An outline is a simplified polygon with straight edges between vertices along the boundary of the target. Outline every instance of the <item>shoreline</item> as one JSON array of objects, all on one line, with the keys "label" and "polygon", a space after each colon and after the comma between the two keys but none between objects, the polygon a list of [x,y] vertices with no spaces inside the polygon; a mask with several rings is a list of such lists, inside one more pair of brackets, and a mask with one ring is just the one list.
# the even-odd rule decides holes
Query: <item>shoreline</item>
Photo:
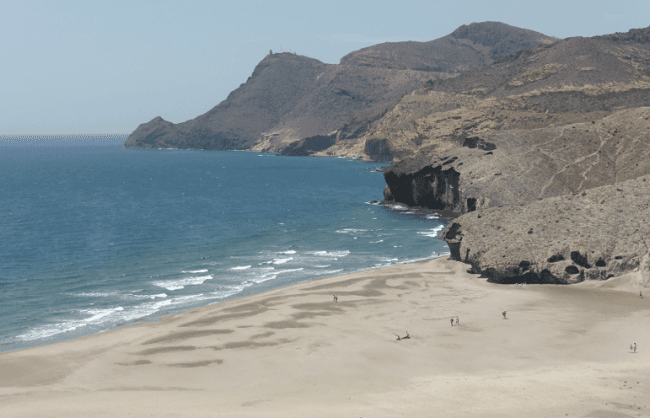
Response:
[{"label": "shoreline", "polygon": [[[439,415],[465,417],[563,416],[600,417],[650,416],[650,404],[643,395],[650,392],[650,334],[650,301],[634,294],[635,278],[629,275],[604,282],[570,286],[546,285],[508,286],[493,284],[468,273],[466,265],[442,257],[320,279],[316,279],[175,314],[159,319],[63,342],[0,354],[0,407],[5,417],[72,416],[118,416],[128,412],[138,415],[179,416],[285,416],[425,416],[435,409]],[[637,342],[638,353],[627,353],[629,343]],[[457,315],[461,322],[452,328],[448,320]],[[411,338],[398,341],[394,335],[404,336],[407,331]],[[509,312],[507,321],[501,317],[502,310]]]},{"label": "shoreline", "polygon": [[[211,306],[252,296],[259,295],[293,286],[324,279],[359,273],[407,264],[426,262],[440,258],[449,256],[449,251],[430,257],[404,261],[380,266],[374,266],[368,267],[349,273],[333,276],[315,277],[296,283],[255,293],[245,293],[203,306],[188,308],[180,311],[156,313],[146,317],[138,318],[122,323],[117,324],[105,330],[82,336],[50,342],[43,344],[32,345],[25,347],[0,352],[0,356],[5,353],[10,353],[25,350],[35,349],[41,347],[70,342],[100,334],[114,331],[137,325],[141,323],[151,323],[158,322],[163,318],[170,316],[197,309],[202,309]],[[0,346],[4,347],[9,345],[22,343],[24,341],[10,341],[12,342],[1,343]]]}]

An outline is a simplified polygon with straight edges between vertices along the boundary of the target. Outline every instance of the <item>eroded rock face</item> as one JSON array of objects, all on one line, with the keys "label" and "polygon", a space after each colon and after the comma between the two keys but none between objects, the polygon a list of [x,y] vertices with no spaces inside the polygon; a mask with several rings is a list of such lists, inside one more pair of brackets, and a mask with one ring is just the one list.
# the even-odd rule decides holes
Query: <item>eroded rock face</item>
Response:
[{"label": "eroded rock face", "polygon": [[[528,204],[540,199],[583,192],[592,188],[628,180],[650,173],[650,149],[647,138],[650,133],[650,107],[623,110],[597,121],[525,131],[499,131],[487,133],[482,137],[468,137],[458,140],[459,146],[436,157],[419,157],[406,159],[389,167],[385,173],[385,200],[398,202],[406,205],[448,210],[460,214],[487,207]],[[446,181],[448,188],[441,187]]]},{"label": "eroded rock face", "polygon": [[460,175],[451,164],[455,161],[453,157],[441,162],[437,159],[421,158],[408,159],[389,167],[383,174],[387,185],[384,191],[384,201],[389,202],[398,202],[411,206],[424,207],[429,209],[450,211],[454,213],[462,213],[467,211],[462,200],[459,185]]},{"label": "eroded rock face", "polygon": [[516,205],[476,210],[454,219],[438,237],[448,242],[452,259],[470,264],[472,271],[486,276],[490,281],[500,283],[556,283],[567,284],[590,280],[603,280],[640,268],[645,284],[650,284],[650,180],[650,174],[633,180],[587,190],[581,193],[545,199],[526,205]]},{"label": "eroded rock face", "polygon": [[332,134],[330,135],[318,135],[306,138],[291,144],[286,148],[281,151],[280,155],[287,156],[308,156],[328,148],[334,144],[336,140],[336,136]]}]

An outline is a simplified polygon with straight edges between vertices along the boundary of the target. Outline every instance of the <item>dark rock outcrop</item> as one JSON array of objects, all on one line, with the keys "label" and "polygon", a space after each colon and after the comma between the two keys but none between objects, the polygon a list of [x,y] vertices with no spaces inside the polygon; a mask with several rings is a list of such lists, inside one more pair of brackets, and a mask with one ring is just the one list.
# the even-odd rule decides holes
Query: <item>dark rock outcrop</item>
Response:
[{"label": "dark rock outcrop", "polygon": [[423,207],[435,210],[443,210],[458,213],[467,212],[461,197],[459,185],[459,174],[452,165],[456,158],[449,158],[444,161],[423,157],[404,160],[389,167],[384,173],[386,184],[384,191],[384,202],[398,202],[410,206]]},{"label": "dark rock outcrop", "polygon": [[591,189],[579,194],[549,198],[526,205],[515,205],[477,210],[452,220],[439,237],[448,243],[452,259],[470,264],[473,272],[482,274],[492,282],[503,283],[558,283],[567,284],[590,280],[604,280],[639,268],[642,275],[642,285],[650,285],[650,225],[647,221],[650,217],[650,174],[632,180]]},{"label": "dark rock outcrop", "polygon": [[285,156],[310,156],[316,152],[321,151],[330,147],[336,142],[336,135],[331,134],[329,135],[318,135],[306,138],[291,144],[281,151],[280,155]]}]

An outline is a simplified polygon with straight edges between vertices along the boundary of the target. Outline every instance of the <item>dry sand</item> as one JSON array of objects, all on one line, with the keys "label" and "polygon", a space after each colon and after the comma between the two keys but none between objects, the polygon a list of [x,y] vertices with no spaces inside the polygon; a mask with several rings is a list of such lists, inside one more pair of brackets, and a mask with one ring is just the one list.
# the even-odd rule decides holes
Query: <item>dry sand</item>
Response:
[{"label": "dry sand", "polygon": [[[444,258],[307,282],[262,294],[250,296],[68,342],[0,355],[0,417],[367,417],[650,417],[650,297],[641,300],[633,278],[611,279],[605,287],[590,283],[572,286],[528,285],[524,287],[495,285],[466,273],[467,266]],[[627,351],[633,341],[640,347],[635,355]],[[460,326],[450,326],[450,317],[460,317]],[[407,330],[411,338],[398,341],[394,334],[404,336]],[[502,319],[501,311],[508,310],[508,320]]]}]

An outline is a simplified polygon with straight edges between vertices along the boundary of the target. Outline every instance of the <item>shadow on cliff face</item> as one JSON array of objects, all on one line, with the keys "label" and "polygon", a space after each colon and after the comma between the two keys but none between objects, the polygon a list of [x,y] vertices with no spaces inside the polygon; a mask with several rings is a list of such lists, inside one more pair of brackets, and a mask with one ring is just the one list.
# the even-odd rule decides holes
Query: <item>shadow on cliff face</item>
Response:
[{"label": "shadow on cliff face", "polygon": [[[467,211],[467,204],[475,207],[476,199],[472,202],[463,202],[460,187],[460,173],[451,165],[458,157],[451,157],[439,164],[422,164],[416,159],[405,160],[389,167],[384,174],[386,185],[384,192],[384,199],[388,202],[398,202],[411,206],[422,207],[434,210],[448,211],[459,214]],[[412,169],[414,165],[420,169]]]}]

